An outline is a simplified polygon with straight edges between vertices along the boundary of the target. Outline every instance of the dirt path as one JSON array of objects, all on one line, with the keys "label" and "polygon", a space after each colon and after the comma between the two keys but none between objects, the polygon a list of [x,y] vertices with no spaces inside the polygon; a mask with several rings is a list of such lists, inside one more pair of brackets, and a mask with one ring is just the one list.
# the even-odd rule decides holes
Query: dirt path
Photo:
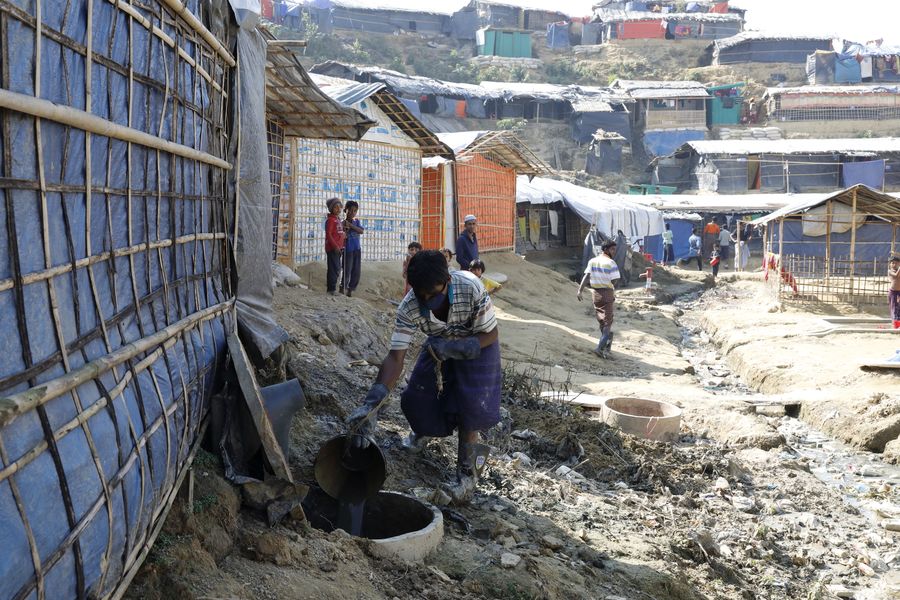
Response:
[{"label": "dirt path", "polygon": [[[783,418],[755,415],[745,399],[753,386],[785,396],[816,391],[837,403],[849,384],[861,395],[880,393],[882,407],[888,402],[890,380],[878,375],[859,375],[848,366],[822,368],[822,359],[834,360],[836,347],[815,359],[822,339],[785,358],[795,340],[784,333],[801,327],[801,314],[750,312],[759,281],[722,282],[685,316],[678,306],[648,304],[641,289],[624,290],[617,300],[615,360],[603,362],[588,351],[596,344],[597,326],[587,302],[578,303],[569,273],[558,273],[511,255],[489,257],[489,270],[505,272],[511,280],[496,299],[505,366],[504,421],[487,435],[493,456],[474,503],[458,512],[470,525],[468,532],[450,522],[444,542],[421,566],[373,558],[365,542],[338,532],[327,534],[292,520],[269,530],[255,513],[238,509],[240,494],[223,480],[211,455],[202,470],[199,510],[189,516],[179,509],[167,522],[165,536],[130,592],[132,598],[182,597],[287,598],[709,598],[833,598],[845,586],[862,598],[890,598],[898,561],[895,534],[878,528],[814,475],[815,466],[785,442]],[[394,307],[386,299],[400,295],[397,264],[367,269],[359,298],[326,298],[318,268],[300,274],[313,290],[279,289],[276,298],[278,317],[291,333],[290,373],[301,378],[310,404],[293,422],[290,462],[299,481],[312,482],[312,461],[320,442],[343,431],[343,418],[360,400],[387,345]],[[684,407],[683,433],[677,444],[651,443],[620,435],[577,408],[539,396],[549,390],[664,398]],[[433,442],[421,457],[408,456],[398,445],[408,428],[396,401],[380,422],[379,441],[390,461],[386,488],[430,498],[452,471],[454,440]],[[661,296],[705,289],[711,282],[692,272],[658,273]],[[777,381],[804,380],[805,386],[775,385],[772,376],[762,378],[755,369],[794,373]],[[679,320],[695,320],[696,345],[684,346],[685,330]],[[518,565],[508,569],[500,563],[503,553],[517,555]],[[894,486],[872,492],[896,502]],[[738,374],[746,386],[722,385]],[[806,402],[804,412],[818,412]]]}]

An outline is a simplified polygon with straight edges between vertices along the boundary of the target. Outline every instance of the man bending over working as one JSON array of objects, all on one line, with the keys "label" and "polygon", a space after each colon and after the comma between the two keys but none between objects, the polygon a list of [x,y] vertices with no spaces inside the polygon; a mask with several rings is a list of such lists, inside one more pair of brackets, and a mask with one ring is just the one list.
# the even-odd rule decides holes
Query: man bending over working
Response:
[{"label": "man bending over working", "polygon": [[[366,422],[364,417],[387,397],[402,374],[405,356],[415,330],[419,329],[428,336],[416,362],[407,387],[401,394],[401,408],[412,430],[404,445],[413,452],[420,450],[430,437],[448,437],[458,428],[458,449],[456,481],[448,486],[447,490],[454,502],[460,504],[470,500],[487,456],[487,447],[479,443],[479,433],[500,421],[501,367],[497,324],[491,300],[478,278],[466,271],[449,272],[447,261],[438,250],[419,251],[409,260],[406,279],[412,288],[398,307],[391,347],[364,402],[347,420],[349,427],[359,426],[351,442],[356,447],[366,447],[370,443],[380,408]],[[440,361],[443,390],[439,392],[434,360]]]}]

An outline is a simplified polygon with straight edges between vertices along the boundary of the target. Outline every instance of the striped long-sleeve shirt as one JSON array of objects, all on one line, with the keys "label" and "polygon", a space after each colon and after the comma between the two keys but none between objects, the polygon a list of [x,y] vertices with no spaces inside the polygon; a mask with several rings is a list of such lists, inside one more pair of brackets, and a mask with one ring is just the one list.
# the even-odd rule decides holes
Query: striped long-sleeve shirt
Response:
[{"label": "striped long-sleeve shirt", "polygon": [[493,331],[497,324],[492,302],[484,287],[477,277],[466,271],[455,271],[450,273],[451,279],[448,289],[450,308],[446,323],[438,319],[426,308],[421,307],[413,291],[409,291],[398,308],[394,332],[391,339],[391,350],[406,350],[409,346],[417,328],[427,335],[452,338],[468,337],[480,333]]},{"label": "striped long-sleeve shirt", "polygon": [[613,281],[620,278],[619,270],[615,261],[604,254],[601,254],[590,260],[585,270],[585,274],[588,274],[591,288],[596,289],[614,289]]}]

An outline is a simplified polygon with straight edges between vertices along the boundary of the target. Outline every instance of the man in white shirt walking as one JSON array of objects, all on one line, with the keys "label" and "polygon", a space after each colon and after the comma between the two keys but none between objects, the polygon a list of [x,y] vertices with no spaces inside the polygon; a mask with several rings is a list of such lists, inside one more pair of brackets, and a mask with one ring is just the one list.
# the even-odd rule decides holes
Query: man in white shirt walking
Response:
[{"label": "man in white shirt walking", "polygon": [[581,301],[584,288],[589,284],[592,289],[593,301],[597,319],[600,324],[601,335],[598,346],[592,351],[602,358],[611,358],[611,347],[613,336],[612,330],[615,295],[613,281],[620,278],[618,266],[613,259],[617,246],[614,241],[608,240],[601,245],[602,253],[589,261],[584,273],[576,298]]}]

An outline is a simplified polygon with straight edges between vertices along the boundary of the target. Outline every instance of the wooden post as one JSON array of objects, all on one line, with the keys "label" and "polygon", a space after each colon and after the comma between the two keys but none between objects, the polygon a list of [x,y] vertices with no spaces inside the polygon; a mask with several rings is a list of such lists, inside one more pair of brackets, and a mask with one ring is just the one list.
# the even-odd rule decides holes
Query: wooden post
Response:
[{"label": "wooden post", "polygon": [[825,260],[825,287],[829,288],[829,283],[831,271],[831,262],[832,258],[831,253],[831,244],[832,222],[833,217],[832,210],[832,200],[828,200],[826,204],[826,237]]},{"label": "wooden post", "polygon": [[784,215],[779,220],[778,258],[776,262],[776,271],[775,275],[777,283],[777,288],[779,291],[779,298],[780,300],[783,280],[782,275],[781,277],[784,267],[783,244],[784,222]]},{"label": "wooden post", "polygon": [[743,251],[740,246],[741,240],[742,221],[738,220],[737,223],[737,241],[735,246],[735,250],[733,258],[735,271],[742,271],[741,264],[743,261]]},{"label": "wooden post", "polygon": [[857,186],[852,191],[851,229],[850,254],[850,267],[849,280],[850,296],[854,296],[854,275],[856,248],[856,228],[857,206]]}]

